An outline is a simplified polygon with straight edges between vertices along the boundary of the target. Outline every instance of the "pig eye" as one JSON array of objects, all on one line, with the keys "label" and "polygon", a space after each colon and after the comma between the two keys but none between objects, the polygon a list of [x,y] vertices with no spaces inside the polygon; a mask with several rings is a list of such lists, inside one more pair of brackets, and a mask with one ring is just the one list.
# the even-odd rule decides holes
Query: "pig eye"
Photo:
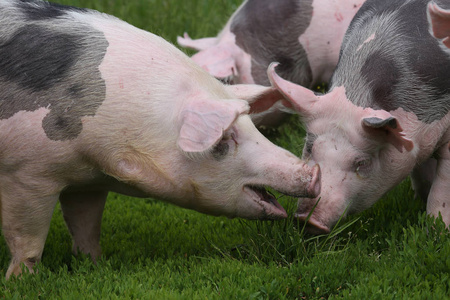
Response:
[{"label": "pig eye", "polygon": [[228,134],[225,134],[221,141],[215,146],[211,152],[212,156],[217,160],[220,160],[225,157],[228,153],[230,148],[230,141],[233,141],[237,146],[238,142],[236,140],[236,133],[232,132]]},{"label": "pig eye", "polygon": [[221,140],[213,149],[211,153],[213,157],[217,160],[220,160],[226,156],[229,150],[229,145],[227,141],[225,140]]},{"label": "pig eye", "polygon": [[356,174],[361,177],[364,178],[368,176],[371,168],[371,159],[369,158],[367,159],[359,159],[355,162],[354,166]]},{"label": "pig eye", "polygon": [[307,133],[306,141],[305,142],[304,153],[308,155],[308,156],[312,153],[312,149],[315,141],[317,138],[317,136],[313,134],[309,133]]}]

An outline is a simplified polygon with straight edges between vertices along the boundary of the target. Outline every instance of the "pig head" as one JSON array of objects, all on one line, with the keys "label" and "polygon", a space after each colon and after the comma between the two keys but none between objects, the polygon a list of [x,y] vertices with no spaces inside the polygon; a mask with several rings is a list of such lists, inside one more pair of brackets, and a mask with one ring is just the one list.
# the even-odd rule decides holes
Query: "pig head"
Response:
[{"label": "pig head", "polygon": [[291,101],[283,103],[297,111],[308,130],[302,157],[311,163],[320,165],[322,177],[321,195],[314,199],[300,199],[297,214],[301,220],[308,220],[312,232],[328,232],[339,219],[347,214],[360,212],[370,207],[385,193],[394,187],[411,173],[415,193],[427,200],[427,212],[437,217],[440,213],[445,223],[450,225],[450,176],[450,112],[450,59],[447,48],[443,47],[430,33],[427,17],[427,0],[399,1],[386,1],[368,0],[361,8],[347,31],[341,50],[340,60],[331,81],[330,91],[324,95],[317,95],[307,89],[283,79],[275,73],[274,64],[268,71],[272,83]]},{"label": "pig head", "polygon": [[[313,199],[300,199],[296,217],[302,220],[308,220],[308,230],[314,233],[327,233],[334,224],[343,216],[347,214],[356,213],[368,208],[386,192],[406,177],[414,166],[414,158],[411,153],[413,143],[405,137],[401,126],[396,118],[387,111],[358,107],[351,103],[346,96],[346,91],[344,87],[336,87],[327,94],[322,96],[317,96],[311,91],[282,79],[271,69],[271,78],[274,85],[289,96],[291,102],[284,103],[298,112],[307,127],[307,135],[303,152],[303,159],[312,165],[319,164],[321,168],[322,188],[320,195]],[[390,158],[389,162],[379,161]]]},{"label": "pig head", "polygon": [[286,212],[264,188],[270,187],[290,195],[315,197],[320,191],[319,168],[309,166],[289,152],[274,145],[257,131],[249,116],[250,107],[262,109],[281,97],[278,90],[257,86],[239,86],[228,88],[193,63],[187,56],[163,39],[110,16],[92,11],[57,5],[42,1],[2,1],[0,5],[0,99],[0,190],[2,231],[13,258],[5,276],[21,273],[21,263],[33,273],[33,267],[41,258],[53,210],[58,200],[73,240],[73,250],[89,254],[95,259],[100,255],[99,240],[102,214],[108,191],[139,197],[155,197],[188,208],[209,214],[254,219],[274,219],[286,217]]}]

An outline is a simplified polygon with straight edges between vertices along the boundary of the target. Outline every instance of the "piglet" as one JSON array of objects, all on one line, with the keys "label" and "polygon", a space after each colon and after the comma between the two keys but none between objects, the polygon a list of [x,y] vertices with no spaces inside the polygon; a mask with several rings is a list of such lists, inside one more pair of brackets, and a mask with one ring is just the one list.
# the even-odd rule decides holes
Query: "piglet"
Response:
[{"label": "piglet", "polygon": [[32,272],[34,266],[41,258],[53,210],[59,199],[66,223],[73,238],[73,249],[97,258],[101,252],[99,244],[101,219],[108,191],[139,197],[155,197],[174,204],[208,214],[253,219],[276,219],[286,217],[286,213],[274,197],[265,191],[266,186],[292,196],[317,196],[320,191],[319,168],[309,166],[289,152],[274,145],[257,131],[248,114],[250,109],[247,99],[259,110],[281,96],[277,90],[260,86],[226,86],[205,72],[174,46],[157,36],[134,27],[116,18],[92,10],[67,7],[37,0],[25,1],[0,1],[0,188],[2,231],[13,257],[5,277],[20,274],[22,262]]},{"label": "piglet", "polygon": [[[310,222],[312,232],[325,233],[343,216],[363,211],[375,203],[380,197],[398,184],[410,174],[416,194],[427,201],[427,212],[435,217],[441,215],[446,225],[450,224],[450,62],[449,49],[433,36],[427,17],[428,0],[368,0],[360,9],[350,25],[343,42],[339,62],[331,80],[330,92],[324,95],[318,95],[277,75],[273,65],[268,72],[272,83],[291,101],[285,103],[298,112],[307,129],[307,135],[302,157],[312,165],[319,164],[322,172],[322,189],[320,195],[314,199],[300,199],[297,214],[298,219]],[[433,25],[434,33],[440,38],[448,36],[448,11],[431,4],[431,14],[440,17]],[[450,1],[439,1],[449,10]]]}]

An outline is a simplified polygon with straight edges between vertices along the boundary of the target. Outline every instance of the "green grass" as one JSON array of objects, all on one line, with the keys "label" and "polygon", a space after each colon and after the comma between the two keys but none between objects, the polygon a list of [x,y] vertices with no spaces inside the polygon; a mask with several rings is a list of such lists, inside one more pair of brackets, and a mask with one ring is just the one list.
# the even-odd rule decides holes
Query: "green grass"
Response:
[{"label": "green grass", "polygon": [[[11,299],[227,299],[317,299],[324,298],[381,299],[450,299],[450,234],[439,221],[435,223],[425,215],[423,202],[414,199],[409,181],[405,181],[365,213],[345,219],[330,235],[316,237],[305,234],[302,226],[292,218],[274,222],[248,221],[213,217],[176,207],[156,200],[138,199],[111,194],[105,208],[101,239],[103,258],[95,265],[86,257],[74,257],[71,253],[71,241],[58,206],[55,211],[38,274],[26,274],[20,279],[4,280],[10,257],[4,239],[0,239],[0,298]],[[187,1],[139,0],[67,1],[58,2],[76,6],[91,7],[117,16],[139,27],[159,34],[174,43],[176,35],[188,31],[193,38],[215,35],[241,1],[235,0],[191,0]],[[279,129],[266,133],[274,142],[300,156],[303,130],[295,118],[291,119]],[[296,206],[296,200],[285,196],[280,201],[292,216]]]}]

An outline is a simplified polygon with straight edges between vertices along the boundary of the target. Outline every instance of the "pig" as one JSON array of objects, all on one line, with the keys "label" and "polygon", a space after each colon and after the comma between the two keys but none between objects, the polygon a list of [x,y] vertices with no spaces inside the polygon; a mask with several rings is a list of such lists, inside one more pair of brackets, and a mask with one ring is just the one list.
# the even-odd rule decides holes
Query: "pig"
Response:
[{"label": "pig", "polygon": [[245,0],[232,16],[217,37],[192,40],[187,33],[177,39],[179,45],[201,51],[191,58],[215,77],[236,83],[254,83],[264,85],[271,85],[267,76],[267,68],[271,62],[276,61],[281,63],[278,69],[280,76],[300,85],[311,88],[317,83],[328,82],[338,60],[340,47],[345,32],[353,17],[365,0]]},{"label": "pig", "polygon": [[[276,61],[281,63],[278,69],[280,76],[305,87],[312,88],[321,83],[328,82],[338,60],[340,47],[345,32],[351,20],[365,0],[246,0],[231,17],[218,37],[193,40],[186,33],[177,39],[179,45],[201,51],[191,57],[192,59],[212,75],[229,83],[236,83],[270,85],[267,75],[267,68],[271,62]],[[282,123],[290,111],[286,111],[282,105],[276,103],[273,107],[258,114],[252,114],[253,121],[259,127],[275,127]]]},{"label": "pig", "polygon": [[0,189],[2,232],[12,256],[6,277],[20,274],[22,263],[33,273],[33,267],[41,258],[53,210],[59,199],[64,218],[73,239],[73,251],[90,255],[95,260],[101,253],[99,242],[102,213],[109,190],[136,197],[154,197],[182,207],[213,215],[254,219],[276,219],[286,217],[286,213],[274,197],[267,193],[265,187],[270,187],[283,193],[296,196],[317,196],[320,191],[320,171],[318,167],[311,167],[289,152],[273,144],[256,129],[249,116],[249,98],[253,104],[278,100],[281,95],[275,88],[252,85],[226,86],[208,74],[177,48],[160,37],[139,29],[114,17],[91,10],[64,6],[36,0],[0,0]]},{"label": "pig", "polygon": [[[433,36],[427,17],[428,0],[368,0],[360,9],[351,23],[343,41],[339,62],[331,79],[330,92],[320,95],[280,77],[276,72],[276,65],[272,65],[267,72],[274,87],[278,88],[290,100],[282,102],[297,112],[307,131],[302,157],[310,164],[319,164],[322,176],[322,187],[320,195],[313,199],[300,199],[296,216],[300,221],[306,221],[311,233],[328,233],[340,218],[369,208],[383,195],[411,174],[412,184],[416,195],[427,201],[427,213],[438,218],[440,214],[447,227],[450,223],[450,59],[449,50]],[[450,0],[436,2],[450,9]]]}]

